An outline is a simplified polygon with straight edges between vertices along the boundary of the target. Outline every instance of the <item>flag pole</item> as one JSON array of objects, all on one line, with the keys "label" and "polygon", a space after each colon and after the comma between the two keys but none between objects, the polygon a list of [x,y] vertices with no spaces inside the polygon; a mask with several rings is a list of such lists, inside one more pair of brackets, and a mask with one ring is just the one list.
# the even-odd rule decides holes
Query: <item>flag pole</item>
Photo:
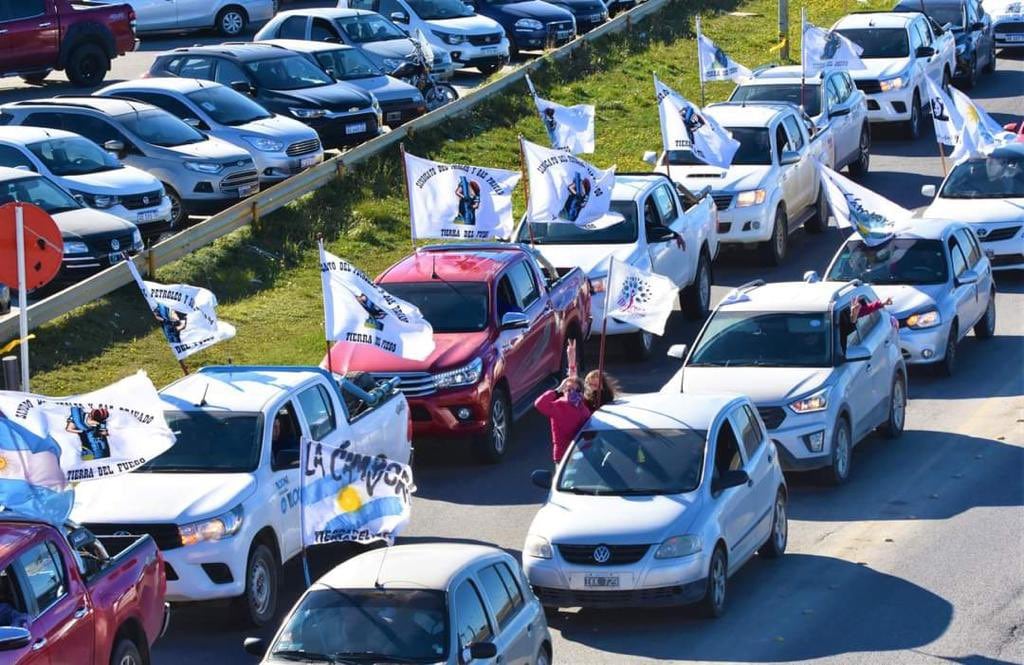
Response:
[{"label": "flag pole", "polygon": [[[305,508],[306,504],[304,476],[308,463],[310,441],[306,440],[304,445],[300,450],[300,478],[299,476],[300,506],[299,514],[300,526],[301,560],[304,580],[307,590],[311,585],[311,577],[307,551],[305,524]],[[304,456],[301,451],[305,452]]]},{"label": "flag pole", "polygon": [[702,61],[700,40],[701,34],[701,19],[700,14],[696,16],[697,49],[698,71],[701,94],[701,107],[706,106],[704,72],[704,66]]},{"label": "flag pole", "polygon": [[606,279],[605,294],[605,299],[602,318],[602,326],[599,347],[599,353],[598,374],[603,382],[604,376],[604,368],[608,304],[612,282],[613,258],[610,254],[609,259],[609,267]]},{"label": "flag pole", "polygon": [[19,203],[15,207],[15,223],[18,285],[18,315],[19,325],[20,355],[21,390],[29,393],[29,363],[27,301],[26,268],[25,244],[24,211],[23,205]]},{"label": "flag pole", "polygon": [[410,229],[411,245],[414,253],[416,249],[416,240],[414,224],[412,214],[412,205],[411,192],[409,188],[407,167],[406,164],[406,155],[404,147],[404,142],[400,142],[399,146],[401,166],[402,166],[403,178],[407,195],[407,200],[410,210]]},{"label": "flag pole", "polygon": [[519,138],[519,148],[521,179],[523,183],[524,195],[527,208],[524,218],[529,234],[531,247],[535,247],[535,241],[534,232],[532,226],[532,220],[529,213],[530,192],[529,187],[529,181],[525,159],[525,153],[523,141],[523,137],[520,133]]},{"label": "flag pole", "polygon": [[804,51],[805,53],[804,42],[804,37],[806,26],[806,7],[801,6],[801,34],[800,58],[801,78],[799,104],[801,108],[804,108],[805,74]]},{"label": "flag pole", "polygon": [[189,375],[190,371],[188,367],[185,363],[184,360],[179,360],[179,365],[185,376]]},{"label": "flag pole", "polygon": [[948,169],[947,164],[946,157],[944,153],[943,145],[941,141],[937,141],[937,145],[942,167],[944,176],[948,176]]}]

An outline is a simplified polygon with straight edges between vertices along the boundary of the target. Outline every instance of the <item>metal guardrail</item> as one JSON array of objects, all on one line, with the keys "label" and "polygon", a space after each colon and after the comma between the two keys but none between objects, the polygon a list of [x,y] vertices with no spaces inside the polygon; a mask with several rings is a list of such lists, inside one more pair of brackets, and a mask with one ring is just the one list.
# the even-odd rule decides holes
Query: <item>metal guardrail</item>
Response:
[{"label": "metal guardrail", "polygon": [[[633,24],[656,13],[673,0],[648,0],[590,32],[555,50],[520,66],[504,77],[484,85],[448,105],[417,118],[395,130],[377,137],[248,198],[140,253],[133,260],[144,274],[151,274],[155,269],[166,265],[320,188],[353,166],[395,145],[407,137],[465,113],[512,85],[522,82],[526,75],[540,68],[548,61],[559,61],[571,56],[577,49],[604,36],[631,29]],[[34,329],[107,295],[132,281],[128,267],[121,262],[27,307],[29,330]],[[10,313],[0,316],[0,341],[18,336],[18,309],[12,306]]]}]

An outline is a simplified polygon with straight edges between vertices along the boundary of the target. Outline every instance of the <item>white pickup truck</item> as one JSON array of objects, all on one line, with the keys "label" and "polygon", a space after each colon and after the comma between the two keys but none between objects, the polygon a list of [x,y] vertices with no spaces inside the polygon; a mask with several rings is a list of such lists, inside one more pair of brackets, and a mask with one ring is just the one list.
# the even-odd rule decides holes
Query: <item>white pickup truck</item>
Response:
[{"label": "white pickup truck", "polygon": [[397,462],[408,463],[411,450],[409,410],[404,396],[396,391],[394,382],[383,382],[372,395],[353,396],[352,382],[339,381],[325,370],[309,367],[207,366],[160,391],[167,419],[178,440],[170,450],[133,473],[79,485],[72,517],[98,535],[150,534],[166,561],[167,599],[174,602],[235,598],[240,615],[256,626],[268,623],[276,613],[281,565],[301,551],[300,512],[300,449],[305,442],[319,442],[336,447],[346,443],[350,452],[374,456],[382,453]]},{"label": "white pickup truck", "polygon": [[[680,304],[684,315],[693,320],[703,319],[709,312],[713,262],[719,248],[716,234],[717,212],[709,189],[697,194],[679,186],[663,174],[638,174],[620,173],[616,175],[610,210],[623,216],[623,222],[597,230],[582,229],[569,223],[521,222],[513,236],[518,242],[531,244],[562,274],[577,266],[586,273],[595,291],[591,301],[591,314],[599,317],[604,310],[604,288],[611,256],[630,265],[668,277],[680,290]],[[648,358],[653,348],[653,335],[632,325],[611,319],[607,326],[607,335],[630,335],[629,353],[636,359]]]},{"label": "white pickup truck", "polygon": [[814,122],[794,104],[779,102],[725,102],[705,107],[704,113],[713,118],[741,144],[729,169],[706,165],[687,150],[670,150],[659,157],[653,152],[645,153],[644,160],[655,166],[655,171],[665,174],[691,190],[710,186],[718,212],[717,238],[720,243],[757,244],[767,263],[778,266],[784,261],[788,248],[788,236],[802,225],[810,232],[822,232],[827,225],[828,205],[815,163],[820,162],[830,167],[835,163],[831,134],[817,132]]}]

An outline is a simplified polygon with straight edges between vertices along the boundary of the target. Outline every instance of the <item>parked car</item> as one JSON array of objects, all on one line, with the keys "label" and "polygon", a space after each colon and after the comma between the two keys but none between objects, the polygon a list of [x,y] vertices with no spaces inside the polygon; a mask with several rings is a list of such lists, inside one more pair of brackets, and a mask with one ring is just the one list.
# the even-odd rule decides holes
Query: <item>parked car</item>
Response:
[{"label": "parked car", "polygon": [[[623,174],[617,174],[612,194],[611,210],[623,216],[623,222],[597,230],[586,230],[571,224],[523,221],[513,236],[521,243],[529,243],[562,274],[577,265],[584,270],[595,291],[591,301],[591,312],[599,314],[604,311],[604,302],[610,257],[669,278],[679,290],[682,313],[690,320],[700,320],[708,314],[711,301],[712,263],[718,252],[717,211],[709,189],[696,196],[678,185],[662,174]],[[653,334],[629,324],[612,319],[607,322],[607,335],[626,335],[629,353],[636,359],[648,358],[653,348]]]},{"label": "parked car", "polygon": [[936,192],[936,185],[925,185],[920,189],[923,195],[933,199],[924,212],[924,216],[956,219],[970,224],[981,243],[985,254],[989,256],[993,270],[1024,270],[1024,143],[1016,141],[1000,146],[987,156],[972,157],[955,165]]},{"label": "parked car", "polygon": [[830,133],[834,147],[834,169],[839,170],[847,166],[852,176],[861,177],[867,173],[870,160],[871,133],[868,118],[866,96],[855,85],[848,71],[843,70],[831,71],[809,78],[802,77],[799,66],[768,66],[754,71],[752,77],[737,85],[728,101],[755,103],[770,101],[787,102],[801,106],[806,114],[813,120],[818,131]]},{"label": "parked car", "polygon": [[[416,59],[415,49],[408,34],[388,19],[372,11],[344,8],[312,8],[280,12],[256,34],[254,41],[263,41],[277,39],[300,40],[348,45],[359,49],[385,73],[391,73],[404,64]],[[435,44],[433,48],[434,54],[431,71],[434,76],[446,80],[451,78],[455,67],[447,49]]]},{"label": "parked car", "polygon": [[425,113],[427,109],[424,97],[416,87],[387,74],[372,62],[361,50],[347,45],[321,42],[279,39],[266,42],[303,54],[336,80],[345,82],[373,95],[380,105],[384,123],[394,128]]},{"label": "parked car", "polygon": [[543,50],[564,45],[576,37],[576,26],[572,12],[564,8],[539,0],[474,0],[472,7],[480,15],[492,19],[501,25],[508,39],[510,55],[516,57],[521,50]]},{"label": "parked car", "polygon": [[268,664],[293,662],[300,653],[328,654],[341,662],[415,662],[462,665],[472,662],[524,665],[552,665],[552,642],[543,611],[513,557],[497,548],[479,545],[444,543],[424,543],[390,547],[365,552],[335,567],[305,592],[288,615],[268,648],[262,638],[246,638],[245,649]]},{"label": "parked car", "polygon": [[954,36],[933,23],[924,14],[900,12],[858,12],[839,19],[831,28],[863,48],[860,56],[867,69],[850,71],[858,88],[866,94],[869,120],[874,123],[903,123],[908,138],[915,139],[920,136],[922,106],[929,98],[925,90],[924,77],[929,76],[932,80],[945,86],[949,84],[956,69],[956,49]]},{"label": "parked car", "polygon": [[61,233],[63,244],[63,258],[60,271],[52,284],[65,286],[122,261],[125,252],[134,253],[143,249],[143,239],[137,227],[133,224],[104,211],[88,208],[48,178],[25,170],[0,167],[0,205],[16,201],[31,203],[40,207],[52,217]]},{"label": "parked car", "polygon": [[[276,12],[277,0],[125,0],[137,12],[137,29],[138,33],[179,32],[213,29],[226,37],[236,37],[242,34],[251,23],[258,23],[269,20]],[[115,0],[89,0],[89,4],[103,4]]]},{"label": "parked car", "polygon": [[604,4],[605,4],[610,17],[613,17],[624,11],[627,11],[633,8],[639,4],[639,0],[604,0]]},{"label": "parked car", "polygon": [[340,341],[330,349],[330,366],[336,371],[366,371],[379,378],[400,377],[400,388],[410,401],[414,436],[473,437],[475,453],[487,463],[502,461],[512,436],[514,420],[532,409],[534,399],[567,371],[567,349],[574,340],[581,368],[583,341],[589,336],[591,323],[590,288],[582,271],[576,267],[561,275],[535,251],[524,245],[475,243],[471,245],[443,245],[422,247],[384,271],[375,281],[389,293],[418,307],[433,327],[436,349],[423,361],[406,359],[358,344]]},{"label": "parked car", "polygon": [[986,14],[980,0],[900,0],[892,10],[898,12],[922,12],[936,24],[950,30],[955,37],[956,68],[954,75],[966,90],[975,87],[980,72],[993,73],[996,65],[996,51],[991,17]]},{"label": "parked car", "polygon": [[739,287],[722,300],[697,337],[689,354],[685,345],[675,345],[668,350],[671,357],[686,358],[682,369],[674,380],[684,394],[740,390],[749,395],[778,450],[783,470],[794,471],[821,469],[827,481],[842,484],[849,478],[853,447],[878,427],[888,438],[900,437],[904,427],[908,376],[900,348],[896,320],[882,309],[852,320],[850,306],[855,298],[872,302],[878,299],[872,288],[855,281],[845,284],[792,282],[767,284],[758,280]]},{"label": "parked car", "polygon": [[401,26],[407,33],[412,34],[419,29],[432,45],[449,50],[453,62],[463,67],[475,67],[486,76],[497,71],[509,61],[510,45],[502,26],[492,19],[475,13],[472,7],[459,0],[339,0],[338,6],[378,12]]},{"label": "parked car", "polygon": [[112,557],[89,531],[69,524],[63,531],[48,523],[6,512],[0,513],[0,539],[6,544],[0,552],[0,585],[2,600],[19,623],[4,626],[0,650],[3,654],[3,662],[12,665],[50,663],[148,665],[151,645],[166,631],[170,611],[164,600],[165,578],[162,559],[152,539],[147,537],[123,539]]},{"label": "parked car", "polygon": [[348,84],[336,81],[302,55],[277,46],[260,42],[248,44],[238,43],[178,48],[157,57],[150,70],[150,76],[192,78],[215,81],[248,95],[269,111],[298,119],[317,131],[324,146],[330,148],[352,146],[379,135],[381,125],[381,110],[374,96]]},{"label": "parked car", "polygon": [[1018,0],[991,0],[986,3],[987,10],[993,18],[993,31],[995,47],[1008,50],[1024,48],[1024,5]]},{"label": "parked car", "polygon": [[[994,336],[996,321],[996,290],[989,261],[970,227],[962,222],[922,219],[897,232],[892,240],[881,246],[869,248],[858,235],[851,236],[837,253],[825,273],[825,280],[845,283],[855,279],[870,285],[881,299],[893,301],[887,308],[899,321],[899,339],[903,358],[907,364],[936,364],[945,375],[953,375],[957,362],[957,345],[973,327],[976,337],[986,339]],[[818,276],[812,272],[805,277],[814,281]]]},{"label": "parked car", "polygon": [[609,18],[609,8],[600,0],[551,0],[551,4],[564,8],[572,13],[576,24],[577,34],[581,35],[586,33],[606,22]]},{"label": "parked car", "polygon": [[34,126],[73,131],[104,147],[125,163],[150,173],[162,182],[172,205],[171,228],[177,228],[184,224],[190,214],[198,215],[215,213],[256,192],[259,184],[254,162],[249,153],[218,139],[206,136],[165,111],[143,102],[92,97],[65,97],[9,103],[0,107],[0,124]]},{"label": "parked car", "polygon": [[80,87],[98,86],[109,70],[111,60],[135,49],[135,13],[126,2],[111,2],[107,7],[91,7],[69,0],[14,0],[4,3],[0,16],[0,32],[3,36],[3,47],[0,51],[0,76],[20,76],[29,84],[40,84],[52,70],[63,70],[73,84]]},{"label": "parked car", "polygon": [[834,148],[830,133],[817,131],[817,127],[799,108],[787,103],[762,103],[752,104],[728,102],[709,105],[703,111],[730,132],[740,145],[729,168],[723,169],[705,164],[688,150],[670,150],[657,159],[654,152],[645,155],[645,160],[656,165],[655,169],[691,189],[710,187],[718,210],[718,240],[723,243],[756,244],[766,262],[772,265],[781,265],[788,251],[788,236],[802,225],[809,232],[818,233],[824,230],[828,219],[828,201],[818,173],[817,164],[833,165]]},{"label": "parked car", "polygon": [[549,470],[534,471],[533,482],[550,493],[530,525],[523,549],[523,566],[531,585],[545,607],[661,607],[699,603],[706,614],[715,618],[725,613],[728,579],[758,552],[773,559],[784,554],[788,540],[787,489],[776,450],[749,399],[737,394],[698,395],[665,392],[630,396],[600,408],[583,427],[553,475]]},{"label": "parked car", "polygon": [[222,140],[250,153],[254,160],[261,185],[272,185],[323,161],[324,152],[317,132],[300,121],[270,112],[245,95],[223,85],[206,80],[185,78],[150,78],[113,84],[94,93],[98,96],[134,99],[163,109],[206,135]]}]

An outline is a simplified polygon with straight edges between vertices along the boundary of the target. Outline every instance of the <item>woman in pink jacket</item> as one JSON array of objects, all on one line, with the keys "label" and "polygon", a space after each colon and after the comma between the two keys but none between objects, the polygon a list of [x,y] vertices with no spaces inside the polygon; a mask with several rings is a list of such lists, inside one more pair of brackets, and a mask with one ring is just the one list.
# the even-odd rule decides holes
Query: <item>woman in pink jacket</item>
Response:
[{"label": "woman in pink jacket", "polygon": [[553,462],[557,465],[561,460],[573,439],[590,416],[591,412],[583,396],[582,382],[577,376],[572,375],[563,380],[557,390],[548,390],[538,397],[534,404],[535,408],[550,420],[551,428]]}]

